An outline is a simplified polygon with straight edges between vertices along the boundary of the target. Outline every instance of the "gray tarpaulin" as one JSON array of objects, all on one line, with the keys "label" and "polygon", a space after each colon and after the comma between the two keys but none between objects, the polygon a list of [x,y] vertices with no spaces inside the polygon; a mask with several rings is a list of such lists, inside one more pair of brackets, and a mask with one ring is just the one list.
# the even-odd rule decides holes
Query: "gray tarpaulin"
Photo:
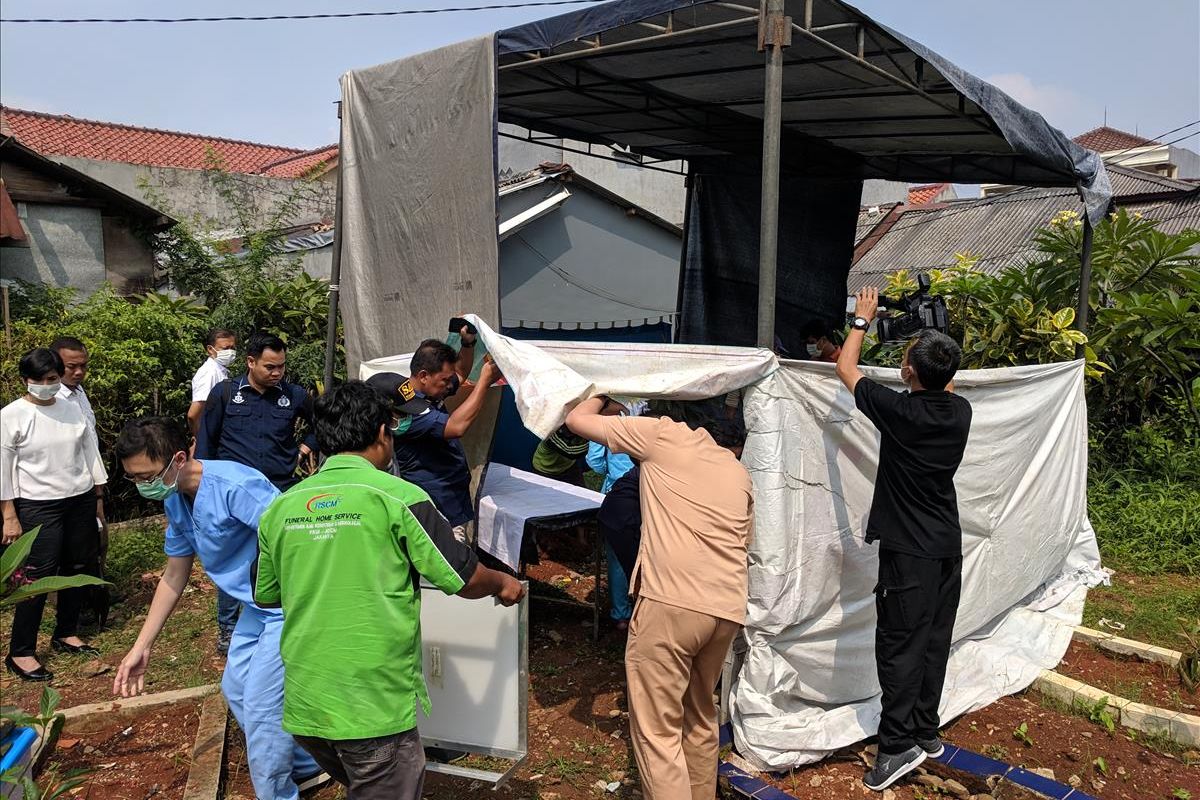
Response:
[{"label": "gray tarpaulin", "polygon": [[458,312],[474,312],[491,319],[499,318],[498,302],[494,99],[495,70],[493,37],[489,35],[374,67],[348,72],[342,79],[342,147],[343,213],[341,257],[347,366],[352,375],[361,360],[412,350],[423,339],[444,333],[448,318]]}]

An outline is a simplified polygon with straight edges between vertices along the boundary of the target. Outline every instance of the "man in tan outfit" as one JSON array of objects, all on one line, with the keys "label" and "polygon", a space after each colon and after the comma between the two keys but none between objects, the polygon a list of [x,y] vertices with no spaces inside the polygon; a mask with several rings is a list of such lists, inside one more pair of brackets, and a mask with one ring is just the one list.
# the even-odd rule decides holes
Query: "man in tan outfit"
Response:
[{"label": "man in tan outfit", "polygon": [[744,619],[747,594],[747,546],[752,528],[753,506],[750,477],[738,460],[742,443],[727,423],[714,423],[713,433],[664,418],[608,416],[620,407],[600,396],[579,404],[567,418],[567,426],[575,433],[628,456],[641,465],[642,541],[630,586],[636,601],[627,643],[626,662],[633,749],[647,800],[711,800],[715,797],[718,750],[718,726],[713,694],[728,647]]}]

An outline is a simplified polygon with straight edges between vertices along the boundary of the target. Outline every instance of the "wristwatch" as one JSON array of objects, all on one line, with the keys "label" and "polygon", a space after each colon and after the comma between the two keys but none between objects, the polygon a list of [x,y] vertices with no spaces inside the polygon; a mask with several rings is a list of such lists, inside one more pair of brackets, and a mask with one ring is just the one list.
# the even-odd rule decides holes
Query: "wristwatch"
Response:
[{"label": "wristwatch", "polygon": [[852,327],[857,330],[867,331],[870,326],[870,322],[866,319],[862,317],[856,317],[852,323]]}]

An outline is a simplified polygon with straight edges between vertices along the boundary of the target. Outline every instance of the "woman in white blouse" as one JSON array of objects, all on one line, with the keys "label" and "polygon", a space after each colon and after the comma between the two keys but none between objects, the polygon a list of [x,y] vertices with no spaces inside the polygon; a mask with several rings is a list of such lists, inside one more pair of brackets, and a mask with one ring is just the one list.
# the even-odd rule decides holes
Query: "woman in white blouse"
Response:
[{"label": "woman in white blouse", "polygon": [[[35,348],[20,358],[19,371],[28,393],[0,410],[0,508],[3,514],[3,545],[9,545],[26,531],[42,526],[24,567],[28,580],[53,575],[98,574],[99,537],[96,512],[108,477],[93,437],[77,405],[56,399],[63,367],[62,359],[49,348]],[[45,603],[44,594],[16,605],[6,667],[23,680],[48,681],[54,676],[36,659],[36,640]],[[76,631],[85,589],[58,592],[56,626],[51,641],[52,650],[99,655],[99,651],[80,640]]]}]

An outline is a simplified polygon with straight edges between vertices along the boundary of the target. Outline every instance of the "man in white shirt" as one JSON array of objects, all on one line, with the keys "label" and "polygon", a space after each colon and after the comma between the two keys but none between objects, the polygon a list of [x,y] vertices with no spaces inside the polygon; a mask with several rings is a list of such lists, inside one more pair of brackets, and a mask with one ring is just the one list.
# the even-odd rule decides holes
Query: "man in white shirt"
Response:
[{"label": "man in white shirt", "polygon": [[229,377],[228,367],[236,358],[236,335],[228,330],[215,327],[207,333],[204,344],[208,357],[192,378],[192,401],[187,414],[188,427],[192,436],[196,435],[206,406],[206,402],[213,388]]},{"label": "man in white shirt", "polygon": [[89,360],[89,355],[85,345],[77,338],[66,336],[60,336],[53,341],[49,348],[63,360],[64,370],[61,376],[61,387],[57,397],[75,404],[82,412],[91,434],[96,437],[96,418],[86,393],[82,386],[82,382],[87,376]]},{"label": "man in white shirt", "polygon": [[[95,414],[81,382],[87,377],[89,362],[89,354],[83,342],[76,338],[68,336],[58,336],[49,347],[63,360],[63,371],[61,375],[61,386],[56,398],[74,404],[82,413],[93,441],[98,452],[99,448]],[[100,558],[102,565],[108,549],[108,531],[102,489],[97,495],[96,516],[100,539]]]}]

